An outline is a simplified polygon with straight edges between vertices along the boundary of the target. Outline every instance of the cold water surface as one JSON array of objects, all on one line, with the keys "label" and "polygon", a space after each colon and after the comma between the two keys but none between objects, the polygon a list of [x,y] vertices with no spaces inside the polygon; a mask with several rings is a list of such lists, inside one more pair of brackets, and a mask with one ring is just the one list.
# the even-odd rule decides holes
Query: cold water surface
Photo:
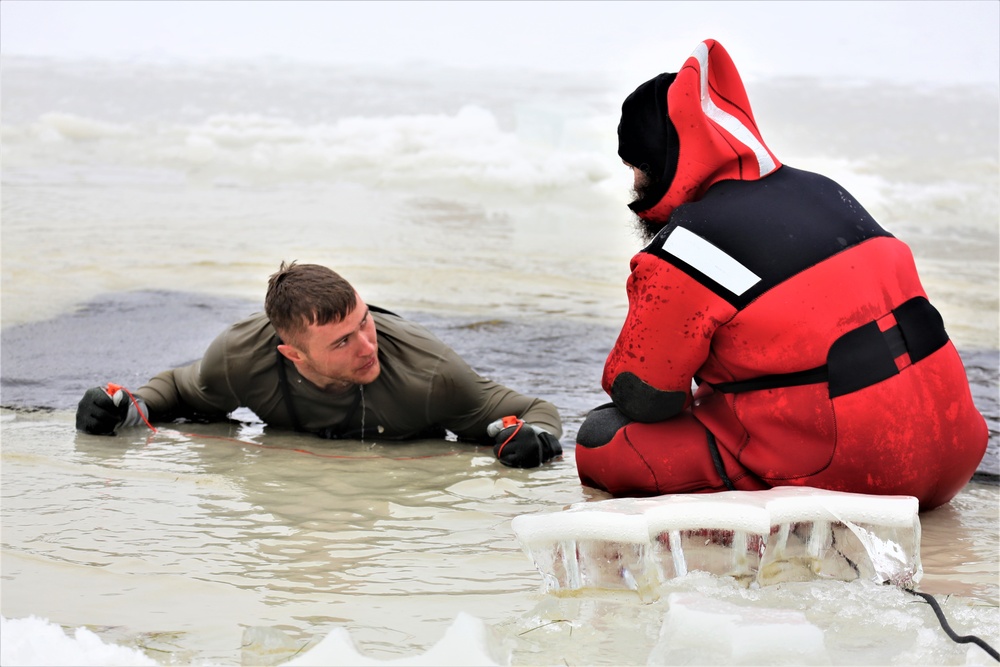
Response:
[{"label": "cold water surface", "polygon": [[[695,577],[675,585],[656,603],[592,592],[566,597],[540,594],[541,579],[511,533],[512,517],[605,497],[577,484],[572,451],[553,465],[530,471],[501,469],[488,450],[455,443],[426,442],[399,446],[371,443],[329,443],[295,434],[262,434],[259,426],[186,425],[107,438],[73,433],[71,415],[3,412],[3,605],[6,618],[42,614],[69,627],[86,625],[110,640],[143,646],[157,660],[240,665],[244,629],[260,626],[279,629],[301,643],[320,638],[336,624],[348,628],[359,647],[382,660],[427,650],[461,610],[485,620],[513,652],[514,664],[560,663],[641,664],[655,650],[669,591],[693,592],[758,610],[809,609],[811,621],[826,632],[826,652],[835,657],[848,636],[868,636],[874,646],[858,654],[865,663],[873,656],[933,656],[935,664],[964,664],[966,649],[951,644],[936,627],[929,609],[894,589],[833,582],[778,586],[748,592],[735,584]],[[996,486],[972,485],[950,506],[923,516],[925,577],[919,589],[939,595],[955,627],[988,636],[998,621]],[[879,633],[870,627],[873,615],[892,618]]]}]

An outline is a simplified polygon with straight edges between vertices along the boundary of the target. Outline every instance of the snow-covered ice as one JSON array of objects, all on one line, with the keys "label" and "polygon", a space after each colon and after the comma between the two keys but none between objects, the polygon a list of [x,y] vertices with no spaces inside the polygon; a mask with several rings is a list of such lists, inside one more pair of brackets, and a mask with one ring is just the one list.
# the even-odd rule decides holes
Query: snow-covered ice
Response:
[{"label": "snow-covered ice", "polygon": [[[80,627],[70,636],[58,625],[41,618],[8,619],[0,617],[0,633],[4,637],[0,647],[0,664],[26,667],[157,667],[159,663],[137,649],[103,642],[98,636],[86,628]],[[489,667],[509,663],[508,657],[501,660],[493,656],[498,649],[490,637],[488,628],[482,620],[460,611],[439,641],[422,654],[389,660],[380,660],[369,657],[357,649],[347,630],[341,627],[334,628],[319,641],[297,656],[281,664],[285,667],[336,666],[438,666],[455,665]],[[280,648],[291,640],[272,627],[269,632],[251,632],[243,638],[254,642],[259,658],[270,648]]]}]

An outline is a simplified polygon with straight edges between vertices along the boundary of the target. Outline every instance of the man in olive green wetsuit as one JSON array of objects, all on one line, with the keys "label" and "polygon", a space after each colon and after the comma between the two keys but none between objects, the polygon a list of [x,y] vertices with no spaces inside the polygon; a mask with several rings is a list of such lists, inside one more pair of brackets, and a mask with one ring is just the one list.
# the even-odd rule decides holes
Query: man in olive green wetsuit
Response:
[{"label": "man in olive green wetsuit", "polygon": [[459,355],[421,326],[365,303],[349,283],[326,266],[284,264],[270,279],[264,311],[230,326],[211,343],[202,359],[193,364],[159,373],[131,396],[99,387],[88,390],[78,405],[77,428],[92,434],[112,435],[123,426],[188,417],[222,419],[239,407],[249,408],[268,425],[314,433],[327,438],[377,437],[392,440],[444,436],[446,429],[462,439],[492,445],[499,461],[511,467],[535,467],[560,454],[561,421],[554,404],[526,396],[478,375]]}]

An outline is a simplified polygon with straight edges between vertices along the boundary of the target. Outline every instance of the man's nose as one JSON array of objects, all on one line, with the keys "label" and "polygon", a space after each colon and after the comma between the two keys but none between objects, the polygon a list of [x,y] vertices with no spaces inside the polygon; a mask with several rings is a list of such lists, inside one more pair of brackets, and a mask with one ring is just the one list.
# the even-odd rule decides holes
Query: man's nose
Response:
[{"label": "man's nose", "polygon": [[358,335],[359,344],[357,348],[357,356],[366,356],[371,354],[376,348],[376,339],[374,336]]}]

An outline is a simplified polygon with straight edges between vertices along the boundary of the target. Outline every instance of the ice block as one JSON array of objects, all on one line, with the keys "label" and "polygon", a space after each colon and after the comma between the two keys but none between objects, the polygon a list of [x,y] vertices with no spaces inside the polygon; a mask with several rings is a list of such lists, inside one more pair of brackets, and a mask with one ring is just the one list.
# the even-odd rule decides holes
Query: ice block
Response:
[{"label": "ice block", "polygon": [[745,586],[828,578],[847,581],[859,578],[911,588],[922,574],[919,551],[920,531],[917,499],[907,496],[879,496],[828,491],[806,487],[779,487],[764,491],[734,491],[709,494],[682,494],[639,499],[627,498],[581,503],[562,511],[518,516],[511,522],[516,537],[541,574],[545,591],[567,591],[584,589],[633,590],[648,598],[665,582],[697,570],[732,579]]},{"label": "ice block", "polygon": [[562,512],[540,515],[522,515],[513,519],[515,533],[534,561],[543,578],[545,590],[573,590],[586,588],[635,590],[642,592],[655,588],[659,582],[654,560],[649,555],[650,543],[647,525],[643,511],[648,503],[641,499],[616,499],[601,502],[601,507],[594,507],[595,503],[580,504]]}]

